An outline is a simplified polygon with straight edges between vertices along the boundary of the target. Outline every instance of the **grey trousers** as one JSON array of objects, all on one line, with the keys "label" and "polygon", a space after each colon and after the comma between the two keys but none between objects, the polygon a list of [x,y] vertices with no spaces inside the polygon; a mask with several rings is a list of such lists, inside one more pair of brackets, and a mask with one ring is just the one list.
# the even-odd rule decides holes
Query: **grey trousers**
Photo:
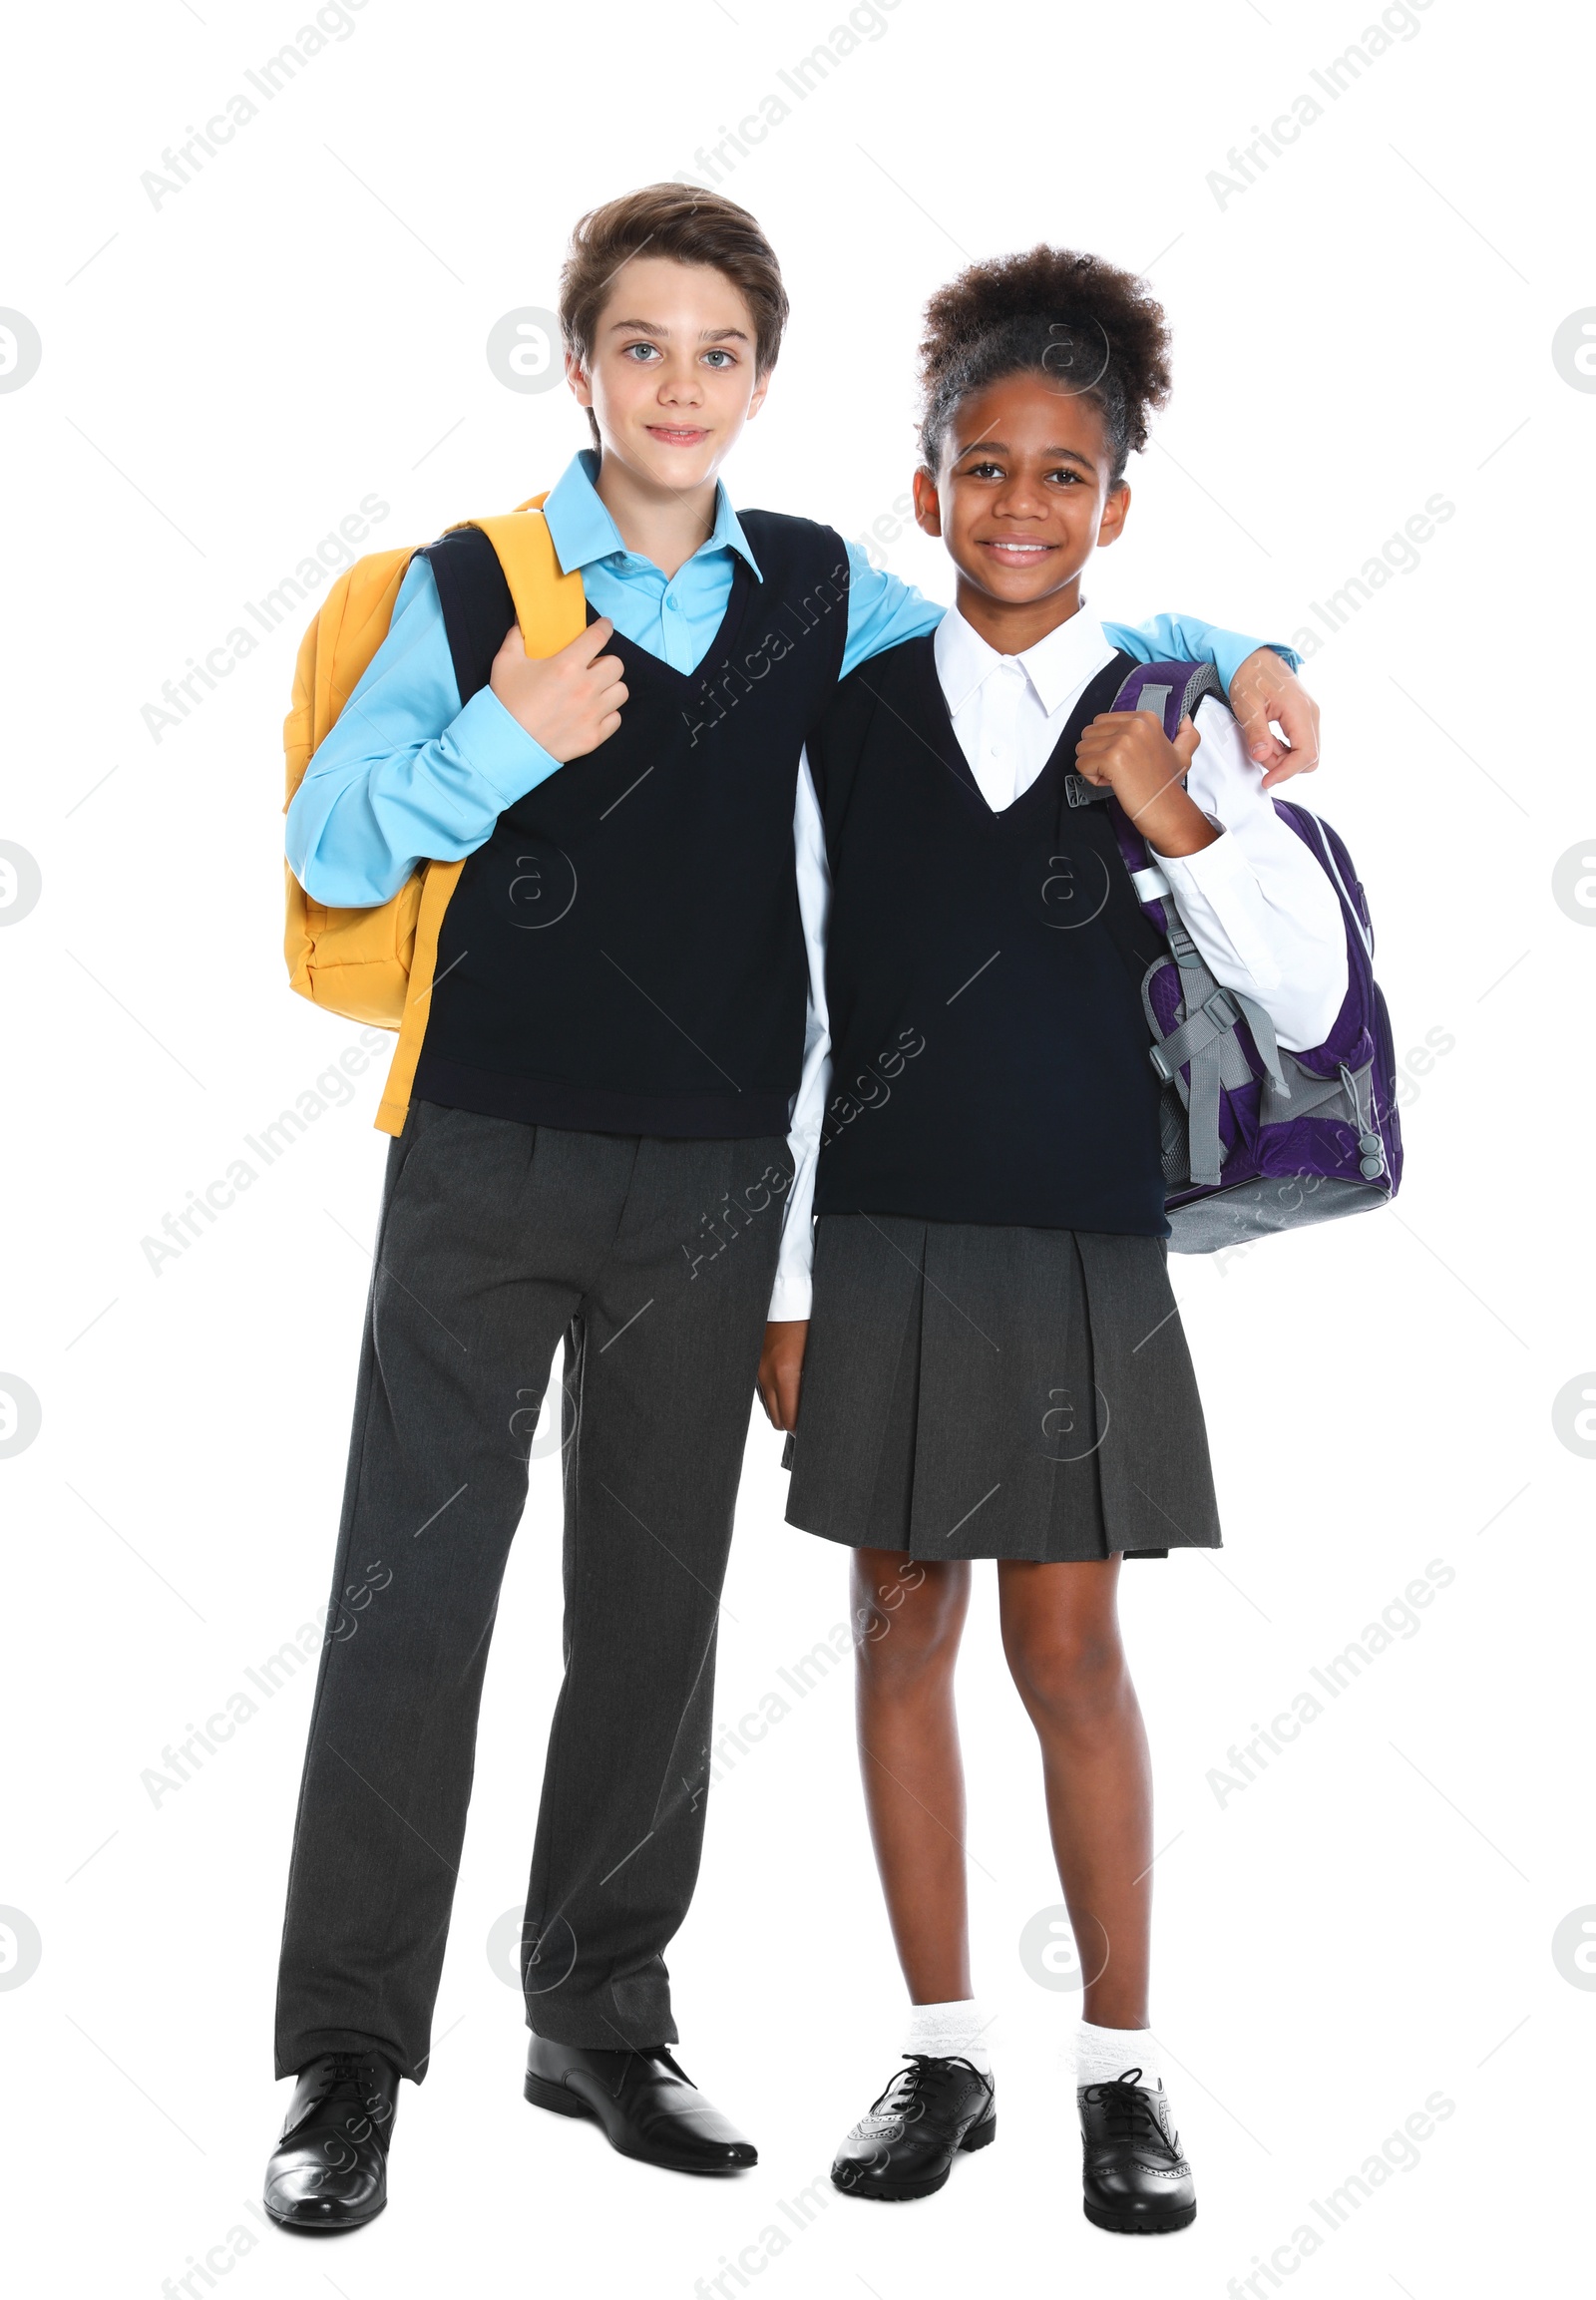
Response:
[{"label": "grey trousers", "polygon": [[564,1406],[564,1672],[546,1762],[522,1951],[529,2027],[567,2045],[640,2047],[676,2041],[663,1950],[686,1914],[699,1864],[707,1783],[717,1609],[790,1169],[783,1139],[673,1140],[552,1130],[417,1102],[392,1146],[365,1328],[343,1510],[293,1843],[279,1974],[275,2058],[279,2078],[331,2048],[376,2045],[414,2082],[423,2079],[471,1786],[481,1690],[502,1576],[527,1493],[529,1446],[558,1342],[568,1343]]}]

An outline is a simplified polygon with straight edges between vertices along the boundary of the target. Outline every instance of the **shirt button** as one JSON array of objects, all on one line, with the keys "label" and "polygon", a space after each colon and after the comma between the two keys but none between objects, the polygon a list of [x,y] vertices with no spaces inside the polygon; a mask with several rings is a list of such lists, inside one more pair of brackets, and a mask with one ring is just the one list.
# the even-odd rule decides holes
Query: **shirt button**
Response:
[{"label": "shirt button", "polygon": [[676,597],[671,593],[667,592],[664,596],[664,605],[668,608],[679,611],[679,603]]}]

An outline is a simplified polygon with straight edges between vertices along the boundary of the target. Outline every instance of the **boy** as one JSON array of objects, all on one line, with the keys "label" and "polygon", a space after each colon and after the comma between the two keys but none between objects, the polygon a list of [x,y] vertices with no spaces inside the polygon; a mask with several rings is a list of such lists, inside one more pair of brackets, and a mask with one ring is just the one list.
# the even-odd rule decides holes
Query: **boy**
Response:
[{"label": "boy", "polygon": [[[469,534],[450,537],[409,568],[389,633],[288,810],[287,856],[311,899],[340,907],[387,901],[422,858],[469,858],[444,920],[412,1101],[390,1150],[333,1589],[377,1558],[403,1561],[355,1637],[323,1648],[292,1855],[280,1973],[276,2068],[300,2078],[265,2184],[272,2216],[297,2229],[344,2230],[382,2210],[397,2078],[422,2079],[465,1818],[482,1677],[504,1563],[526,1497],[526,1445],[558,1342],[566,1341],[565,1677],[552,1728],[522,1950],[530,2029],[527,2098],[562,2113],[595,2117],[619,2151],[679,2170],[731,2172],[756,2152],[678,2069],[663,1950],[686,1914],[701,1847],[718,1597],[764,1321],[808,1310],[771,1294],[781,1230],[810,1216],[790,1201],[787,1131],[805,1053],[807,984],[818,956],[799,907],[794,839],[800,746],[846,670],[936,624],[942,612],[811,522],[732,510],[715,475],[766,392],[788,307],[775,257],[750,215],[720,197],[662,185],[599,208],[580,223],[561,287],[569,376],[598,449],[570,465],[544,509],[562,570],[581,569],[595,622],[560,655],[531,660]],[[1219,661],[1277,774],[1307,763],[1313,708],[1276,655],[1227,639]],[[1167,622],[1115,638],[1147,660],[1222,640]]]}]

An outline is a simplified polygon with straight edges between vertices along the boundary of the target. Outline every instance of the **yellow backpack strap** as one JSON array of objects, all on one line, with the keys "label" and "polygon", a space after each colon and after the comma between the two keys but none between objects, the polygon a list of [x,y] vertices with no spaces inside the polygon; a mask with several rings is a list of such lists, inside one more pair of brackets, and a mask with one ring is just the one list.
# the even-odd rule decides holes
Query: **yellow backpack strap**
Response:
[{"label": "yellow backpack strap", "polygon": [[540,508],[545,499],[541,495],[514,513],[470,522],[486,534],[493,545],[511,592],[527,653],[537,658],[552,655],[574,640],[586,625],[586,599],[580,572],[562,573],[556,556],[550,531]]},{"label": "yellow backpack strap", "polygon": [[[394,604],[412,554],[409,547],[364,557],[339,575],[306,632],[297,655],[291,707],[284,722],[285,790],[284,813],[299,788],[311,757],[329,732],[390,627]],[[404,978],[387,905],[356,927],[351,913],[338,937],[339,957],[329,967],[328,913],[324,906],[312,905],[284,860],[285,902],[284,952],[291,989],[321,1003],[330,977],[341,984],[359,978],[365,1000],[374,1004],[386,1026],[393,1026]],[[395,1000],[395,1015],[382,1011],[388,998]],[[334,1011],[346,1010],[335,997],[326,1001]]]},{"label": "yellow backpack strap", "polygon": [[310,757],[333,726],[388,630],[399,589],[413,554],[407,547],[363,558],[344,571],[333,583],[304,636],[297,658],[291,708],[284,725],[287,792],[284,811],[299,785]]},{"label": "yellow backpack strap", "polygon": [[[562,573],[541,507],[546,497],[539,495],[513,513],[471,522],[490,538],[505,575],[528,655],[548,657],[575,639],[586,625],[586,599],[580,573]],[[409,992],[399,1037],[375,1122],[377,1129],[394,1136],[402,1133],[424,1033],[443,918],[465,862],[431,862],[426,867],[410,972]]]}]

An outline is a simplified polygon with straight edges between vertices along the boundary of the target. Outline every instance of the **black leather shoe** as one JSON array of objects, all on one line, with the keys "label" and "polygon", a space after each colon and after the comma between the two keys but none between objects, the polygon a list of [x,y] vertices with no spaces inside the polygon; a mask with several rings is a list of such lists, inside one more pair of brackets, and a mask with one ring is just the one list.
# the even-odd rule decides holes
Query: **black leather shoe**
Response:
[{"label": "black leather shoe", "polygon": [[611,2145],[621,2154],[674,2171],[717,2174],[742,2170],[757,2163],[757,2149],[695,2089],[664,2046],[635,2050],[584,2048],[559,2044],[534,2034],[530,2043],[525,2089],[526,2100],[558,2113],[595,2120],[601,2125]]},{"label": "black leather shoe", "polygon": [[1076,2088],[1083,2143],[1084,2214],[1094,2225],[1120,2233],[1163,2233],[1189,2226],[1196,2216],[1193,2175],[1180,2147],[1162,2086],[1155,2093],[1138,2085],[1139,2069],[1131,2069],[1112,2081]]},{"label": "black leather shoe", "polygon": [[387,2157],[397,2100],[398,2071],[377,2052],[338,2050],[322,2056],[301,2071],[278,2144],[268,2162],[263,2199],[267,2213],[281,2227],[302,2231],[334,2234],[366,2224],[385,2208]]},{"label": "black leather shoe", "polygon": [[930,2195],[946,2185],[955,2153],[980,2149],[996,2138],[995,2083],[967,2060],[915,2054],[844,2139],[830,2172],[833,2185],[850,2194],[884,2200],[908,2200]]}]

